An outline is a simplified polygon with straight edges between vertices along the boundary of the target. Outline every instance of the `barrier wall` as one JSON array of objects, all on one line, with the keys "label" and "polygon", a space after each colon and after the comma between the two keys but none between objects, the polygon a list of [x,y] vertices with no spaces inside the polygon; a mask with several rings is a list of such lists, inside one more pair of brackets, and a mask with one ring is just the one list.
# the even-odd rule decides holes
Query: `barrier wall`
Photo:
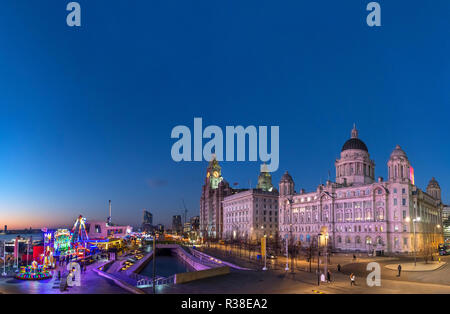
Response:
[{"label": "barrier wall", "polygon": [[175,275],[175,284],[178,284],[185,283],[197,280],[202,279],[218,276],[228,274],[230,273],[230,268],[227,266],[222,266],[224,267],[220,267],[203,270],[192,272],[180,273]]}]

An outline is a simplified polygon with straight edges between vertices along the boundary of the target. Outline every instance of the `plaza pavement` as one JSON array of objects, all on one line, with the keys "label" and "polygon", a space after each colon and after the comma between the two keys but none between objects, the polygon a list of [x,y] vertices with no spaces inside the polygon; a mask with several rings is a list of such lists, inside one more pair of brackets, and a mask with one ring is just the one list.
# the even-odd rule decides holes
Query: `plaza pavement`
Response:
[{"label": "plaza pavement", "polygon": [[401,271],[413,271],[418,272],[429,271],[433,271],[445,266],[448,263],[444,262],[441,262],[436,261],[432,262],[416,262],[418,263],[410,262],[405,262],[397,264],[390,264],[383,266],[386,268],[390,270],[398,271],[398,265],[401,265]]},{"label": "plaza pavement", "polygon": [[[367,286],[365,277],[356,277],[356,286],[351,286],[348,275],[341,274],[332,274],[332,283],[326,283],[322,282],[318,286],[316,274],[302,271],[297,271],[293,274],[279,270],[270,270],[268,271],[233,271],[227,275],[195,281],[189,283],[169,286],[159,287],[157,293],[161,293],[200,294],[315,294],[319,292],[325,294],[406,294],[439,293],[450,294],[450,286],[433,284],[419,283],[391,280],[381,280],[381,287],[371,287]],[[148,293],[152,293],[149,289]]]},{"label": "plaza pavement", "polygon": [[[59,288],[60,279],[59,281],[55,275],[53,278],[39,281],[30,281],[18,280],[11,276],[6,278],[0,276],[0,293],[9,294],[123,294],[128,292],[114,284],[111,280],[101,277],[92,271],[93,268],[98,266],[105,261],[100,261],[88,266],[86,272],[81,274],[81,287],[68,287],[66,291],[61,292]],[[53,272],[58,273],[59,266]]]},{"label": "plaza pavement", "polygon": [[[317,290],[323,293],[361,294],[366,293],[372,294],[385,293],[389,294],[416,293],[450,293],[450,270],[448,264],[444,261],[450,257],[442,257],[444,265],[434,271],[421,271],[407,274],[402,272],[401,277],[397,277],[397,270],[388,270],[382,266],[395,263],[411,262],[411,258],[386,257],[368,257],[358,253],[354,260],[352,254],[340,254],[332,256],[332,263],[328,267],[332,273],[332,283],[322,283],[318,287],[316,274],[317,260],[311,264],[312,272],[309,272],[309,263],[305,261],[296,261],[295,274],[284,272],[286,258],[282,257],[275,260],[268,260],[268,271],[261,271],[263,264],[250,259],[243,253],[241,257],[229,255],[222,250],[211,248],[201,248],[204,252],[230,262],[246,267],[254,269],[253,271],[239,271],[233,270],[229,275],[201,280],[185,284],[172,286],[160,287],[158,293],[190,293],[195,294],[212,293],[254,293],[258,294],[275,293],[313,293]],[[375,261],[381,264],[381,287],[369,287],[366,283],[366,276],[370,273],[366,269],[367,263]],[[356,274],[357,287],[350,286],[349,276],[352,272]],[[341,264],[341,272],[337,272],[337,264]],[[292,271],[290,259],[289,266]]]}]

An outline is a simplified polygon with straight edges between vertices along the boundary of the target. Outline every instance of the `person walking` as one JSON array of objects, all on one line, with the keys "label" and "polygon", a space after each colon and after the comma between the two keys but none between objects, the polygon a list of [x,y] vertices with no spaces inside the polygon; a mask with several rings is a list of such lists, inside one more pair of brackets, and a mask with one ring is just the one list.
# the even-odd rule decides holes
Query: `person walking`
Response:
[{"label": "person walking", "polygon": [[398,273],[397,277],[400,277],[402,268],[400,264],[398,266]]},{"label": "person walking", "polygon": [[340,272],[341,272],[341,266],[339,263],[337,266],[337,271]]},{"label": "person walking", "polygon": [[350,278],[351,286],[355,285],[356,287],[355,279],[356,281],[356,278],[354,274],[352,273],[351,272]]},{"label": "person walking", "polygon": [[331,272],[329,269],[327,272],[327,283],[330,283],[331,281]]}]

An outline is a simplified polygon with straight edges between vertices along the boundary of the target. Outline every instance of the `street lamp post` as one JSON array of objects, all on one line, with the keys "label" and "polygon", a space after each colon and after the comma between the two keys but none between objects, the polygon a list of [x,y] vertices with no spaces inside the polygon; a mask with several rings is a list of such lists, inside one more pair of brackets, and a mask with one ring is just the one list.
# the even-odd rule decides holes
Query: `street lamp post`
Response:
[{"label": "street lamp post", "polygon": [[439,253],[439,243],[441,239],[440,235],[439,235],[437,230],[440,230],[441,227],[438,223],[435,227],[435,244],[438,251],[438,255]]},{"label": "street lamp post", "polygon": [[3,254],[4,252],[3,256],[4,264],[4,270],[2,274],[5,278],[7,276],[6,269],[6,241],[2,242],[4,243],[4,249]]},{"label": "street lamp post", "polygon": [[288,239],[289,238],[285,237],[286,251],[286,265],[285,270],[286,272],[289,271],[288,258]]},{"label": "street lamp post", "polygon": [[[292,239],[292,204],[293,200],[290,198],[288,198],[287,201],[288,201],[290,206],[289,207],[290,212],[289,223],[289,231],[291,239]],[[285,270],[286,272],[289,271],[289,260],[288,249],[289,235],[287,235],[285,239],[286,243],[286,265]],[[286,220],[286,215],[285,218]],[[291,267],[293,266],[292,264]]]},{"label": "street lamp post", "polygon": [[264,235],[264,266],[262,270],[265,271],[267,270],[267,237],[268,236]]},{"label": "street lamp post", "polygon": [[416,241],[417,243],[416,238],[416,228],[415,226],[416,222],[420,221],[420,217],[418,217],[413,219],[413,231],[414,237],[413,235],[414,239],[414,266],[416,266]]},{"label": "street lamp post", "polygon": [[326,234],[325,237],[325,263],[324,274],[326,275],[328,272],[328,234]]},{"label": "street lamp post", "polygon": [[318,246],[317,263],[317,273],[318,285],[320,285],[320,236],[323,234],[319,233],[317,237]]},{"label": "street lamp post", "polygon": [[153,294],[156,294],[156,237],[154,233],[153,238],[153,273],[152,286]]}]

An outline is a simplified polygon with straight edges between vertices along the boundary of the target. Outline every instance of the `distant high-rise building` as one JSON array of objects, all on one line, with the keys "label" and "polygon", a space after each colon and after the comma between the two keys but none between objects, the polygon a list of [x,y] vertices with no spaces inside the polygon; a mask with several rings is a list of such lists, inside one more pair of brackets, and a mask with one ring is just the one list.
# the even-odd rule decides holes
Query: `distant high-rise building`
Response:
[{"label": "distant high-rise building", "polygon": [[193,231],[197,231],[199,230],[200,220],[200,216],[195,216],[190,219],[191,229]]},{"label": "distant high-rise building", "polygon": [[143,211],[143,215],[142,230],[146,232],[149,232],[153,230],[153,215],[148,211],[144,209]]},{"label": "distant high-rise building", "polygon": [[7,225],[5,225],[4,228],[4,232],[6,235],[7,231]]},{"label": "distant high-rise building", "polygon": [[174,215],[173,218],[172,223],[172,227],[173,231],[178,232],[176,233],[181,233],[183,229],[183,228],[182,222],[181,215]]},{"label": "distant high-rise building", "polygon": [[442,217],[444,241],[450,241],[450,205],[444,205],[442,213]]},{"label": "distant high-rise building", "polygon": [[190,222],[186,222],[185,224],[184,222],[183,232],[185,233],[189,233],[192,229],[191,224]]},{"label": "distant high-rise building", "polygon": [[155,226],[155,230],[158,232],[163,233],[164,231],[164,225],[160,224],[158,224]]}]

